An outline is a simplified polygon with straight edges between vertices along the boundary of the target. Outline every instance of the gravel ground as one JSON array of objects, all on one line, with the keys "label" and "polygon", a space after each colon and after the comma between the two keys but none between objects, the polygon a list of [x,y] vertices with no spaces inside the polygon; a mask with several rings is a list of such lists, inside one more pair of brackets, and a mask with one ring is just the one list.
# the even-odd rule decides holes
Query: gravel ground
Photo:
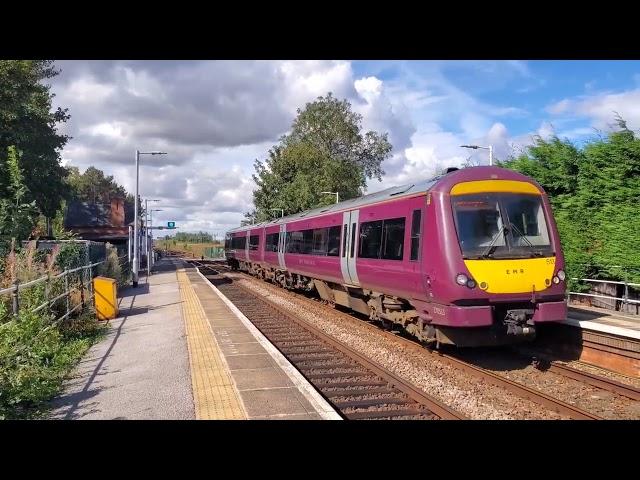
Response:
[{"label": "gravel ground", "polygon": [[[606,419],[640,419],[640,403],[631,399],[581,382],[549,371],[541,371],[530,365],[525,364],[525,359],[507,351],[494,350],[490,352],[481,350],[469,351],[457,356],[467,361],[524,385],[536,389],[556,398]],[[601,371],[596,374],[601,375]]]},{"label": "gravel ground", "polygon": [[614,372],[578,361],[570,361],[566,362],[558,362],[570,367],[603,377],[637,388],[640,388],[640,378],[636,378]]},{"label": "gravel ground", "polygon": [[487,383],[454,367],[448,365],[429,355],[408,347],[385,337],[365,322],[355,318],[347,318],[328,314],[327,307],[320,305],[313,305],[303,299],[295,298],[279,287],[239,274],[225,274],[255,293],[268,297],[275,303],[295,313],[304,320],[340,341],[349,345],[360,353],[411,382],[419,388],[472,419],[563,419],[567,417],[548,410],[531,401],[517,397],[504,389]]}]

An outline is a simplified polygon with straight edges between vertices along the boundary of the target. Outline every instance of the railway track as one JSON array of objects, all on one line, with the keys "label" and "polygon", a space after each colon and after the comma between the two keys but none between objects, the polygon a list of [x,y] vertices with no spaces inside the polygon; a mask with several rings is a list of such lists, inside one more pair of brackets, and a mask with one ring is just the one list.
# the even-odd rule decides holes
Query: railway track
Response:
[{"label": "railway track", "polygon": [[426,420],[445,419],[465,419],[462,415],[452,410],[434,398],[415,388],[409,383],[312,326],[305,324],[283,309],[264,298],[234,283],[225,283],[216,270],[200,264],[201,268],[208,271],[203,273],[280,351],[323,395],[343,417],[351,420],[370,419]]},{"label": "railway track", "polygon": [[571,367],[557,362],[552,361],[547,364],[543,364],[541,368],[543,370],[552,372],[562,376],[576,380],[589,385],[621,395],[636,401],[640,401],[640,389],[606,378],[602,377],[580,370]]},{"label": "railway track", "polygon": [[[519,397],[524,398],[541,405],[551,410],[577,420],[597,420],[601,417],[532,388],[526,386],[460,359],[448,354],[426,348],[414,340],[399,336],[377,327],[367,322],[362,323],[368,327],[398,342],[402,342],[407,348],[418,349],[421,353],[431,355],[454,367],[477,377],[493,385],[503,388]],[[563,376],[606,390],[625,396],[634,400],[640,400],[640,391],[633,387],[616,382],[610,379],[590,374],[555,362],[551,362],[543,369]],[[211,271],[228,270],[227,265],[219,264],[214,267],[200,262],[190,261],[203,269]],[[317,307],[319,303],[297,292],[289,291],[287,293],[305,302],[309,302]],[[345,315],[353,320],[354,316],[338,310],[332,310],[333,313],[339,316]],[[248,290],[239,286],[246,294],[255,298],[263,299]],[[315,328],[300,320],[295,320],[298,325],[304,324],[303,328]],[[276,308],[281,309],[276,305],[271,304]],[[236,303],[232,298],[232,302]]]}]

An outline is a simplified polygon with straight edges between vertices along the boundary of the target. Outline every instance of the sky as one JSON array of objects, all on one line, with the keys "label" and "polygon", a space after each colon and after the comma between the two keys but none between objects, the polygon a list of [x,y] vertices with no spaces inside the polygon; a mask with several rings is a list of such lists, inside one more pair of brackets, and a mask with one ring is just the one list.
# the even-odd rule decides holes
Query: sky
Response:
[{"label": "sky", "polygon": [[363,119],[363,129],[388,132],[394,155],[382,164],[385,174],[382,181],[369,180],[366,193],[429,178],[444,167],[459,166],[469,158],[477,164],[488,164],[487,151],[460,148],[460,144],[493,145],[496,158],[503,159],[523,151],[536,135],[546,138],[554,134],[580,144],[612,129],[617,112],[634,131],[640,129],[640,61],[629,61],[153,61],[72,61],[55,61],[61,73],[49,82],[54,96],[53,107],[69,108],[71,119],[58,130],[72,137],[62,152],[63,164],[84,170],[92,165],[111,175],[131,193],[135,188],[135,150],[168,152],[163,156],[141,156],[140,196],[157,200],[154,225],[174,220],[181,231],[205,231],[220,235],[241,223],[244,213],[252,208],[254,160],[265,160],[269,149],[288,131],[299,107],[329,92],[348,100]]}]

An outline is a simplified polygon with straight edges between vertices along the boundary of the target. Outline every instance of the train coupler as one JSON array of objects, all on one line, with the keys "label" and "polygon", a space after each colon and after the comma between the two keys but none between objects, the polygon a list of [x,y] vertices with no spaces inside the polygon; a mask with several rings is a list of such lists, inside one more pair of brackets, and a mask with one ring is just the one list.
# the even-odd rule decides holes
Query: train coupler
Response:
[{"label": "train coupler", "polygon": [[515,309],[513,310],[508,310],[504,319],[503,322],[507,327],[507,335],[531,335],[535,334],[535,330],[532,318],[534,314],[534,309]]}]

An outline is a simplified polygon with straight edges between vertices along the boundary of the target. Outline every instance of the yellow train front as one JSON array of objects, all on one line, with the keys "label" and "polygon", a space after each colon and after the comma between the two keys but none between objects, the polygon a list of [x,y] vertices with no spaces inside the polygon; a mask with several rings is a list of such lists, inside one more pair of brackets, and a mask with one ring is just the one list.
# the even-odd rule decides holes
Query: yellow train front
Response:
[{"label": "yellow train front", "polygon": [[425,253],[422,267],[426,297],[417,305],[422,317],[434,328],[438,343],[451,343],[460,346],[494,345],[533,339],[538,323],[565,320],[567,312],[564,261],[559,236],[548,199],[542,188],[532,179],[513,171],[495,167],[476,167],[457,171],[445,176],[427,194],[427,211],[425,229]]}]

